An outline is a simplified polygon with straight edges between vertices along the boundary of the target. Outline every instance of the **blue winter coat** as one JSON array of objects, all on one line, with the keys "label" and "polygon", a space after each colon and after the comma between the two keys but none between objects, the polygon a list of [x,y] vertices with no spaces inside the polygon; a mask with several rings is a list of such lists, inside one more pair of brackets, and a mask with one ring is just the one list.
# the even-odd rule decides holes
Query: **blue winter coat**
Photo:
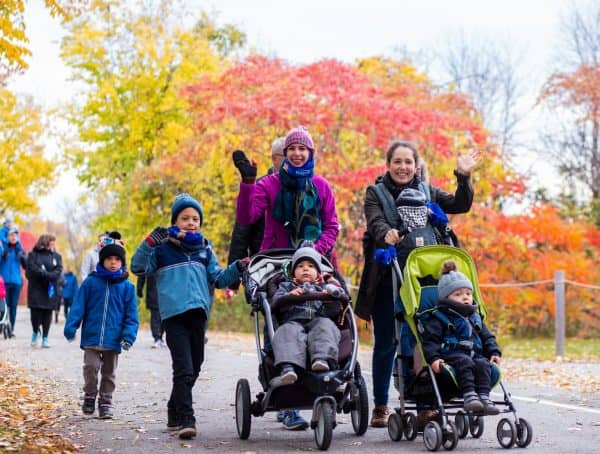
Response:
[{"label": "blue winter coat", "polygon": [[134,285],[126,279],[114,283],[93,272],[85,279],[76,295],[75,299],[67,318],[64,329],[64,336],[68,339],[73,339],[78,328],[82,326],[80,347],[99,347],[121,352],[121,342],[124,341],[132,345],[136,339],[139,323],[136,298]]},{"label": "blue winter coat", "polygon": [[131,265],[131,271],[137,275],[147,275],[155,273],[158,290],[159,311],[162,321],[190,310],[200,308],[209,316],[212,303],[212,299],[210,291],[211,287],[224,288],[239,280],[239,273],[236,261],[222,271],[208,242],[194,251],[184,249],[171,240],[153,248],[144,240],[133,255]]},{"label": "blue winter coat", "polygon": [[66,282],[65,286],[63,288],[62,293],[62,297],[66,299],[74,298],[77,292],[78,288],[78,284],[76,276],[71,272],[64,274],[64,278]]},{"label": "blue winter coat", "polygon": [[12,247],[7,243],[2,244],[0,248],[0,272],[6,284],[11,284],[22,285],[22,279],[21,268],[26,266],[26,256],[21,243],[17,241],[15,247]]}]

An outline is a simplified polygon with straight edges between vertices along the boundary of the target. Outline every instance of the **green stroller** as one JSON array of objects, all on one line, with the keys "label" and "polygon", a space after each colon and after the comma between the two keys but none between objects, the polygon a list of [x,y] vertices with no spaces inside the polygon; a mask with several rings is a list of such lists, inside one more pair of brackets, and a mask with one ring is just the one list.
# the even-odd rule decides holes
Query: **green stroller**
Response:
[{"label": "green stroller", "polygon": [[[394,371],[394,385],[399,394],[400,405],[390,416],[388,423],[388,432],[392,440],[397,441],[403,439],[414,440],[418,434],[416,412],[422,410],[437,410],[439,416],[426,424],[423,430],[423,438],[426,449],[436,451],[442,447],[446,450],[454,450],[460,438],[465,438],[470,431],[472,437],[480,438],[484,430],[484,413],[463,412],[463,401],[453,368],[446,364],[437,375],[425,360],[421,344],[424,322],[431,317],[438,300],[437,283],[442,265],[446,260],[454,260],[459,270],[467,276],[473,284],[473,297],[478,303],[480,316],[485,319],[486,311],[478,284],[476,268],[471,258],[464,250],[444,245],[418,247],[410,253],[402,274],[396,258],[390,260],[394,273],[401,285],[399,295],[395,304],[395,331],[397,350]],[[495,364],[491,364],[491,379],[492,387],[500,385],[504,399],[493,402],[499,407],[501,418],[497,426],[497,438],[502,448],[510,448],[514,446],[527,447],[532,439],[532,428],[526,420],[517,416],[517,411],[500,377],[500,370]]]}]

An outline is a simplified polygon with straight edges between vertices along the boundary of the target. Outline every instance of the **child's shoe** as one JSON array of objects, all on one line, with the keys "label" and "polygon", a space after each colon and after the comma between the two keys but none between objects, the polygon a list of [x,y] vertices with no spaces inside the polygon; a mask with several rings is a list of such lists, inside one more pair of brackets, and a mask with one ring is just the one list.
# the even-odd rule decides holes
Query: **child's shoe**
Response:
[{"label": "child's shoe", "polygon": [[113,409],[112,405],[108,404],[100,404],[98,409],[99,411],[99,418],[102,419],[112,419],[113,417]]},{"label": "child's shoe", "polygon": [[479,396],[484,407],[483,411],[485,415],[496,415],[500,413],[500,411],[491,400],[488,394],[480,394],[480,396]]},{"label": "child's shoe", "polygon": [[329,371],[329,366],[326,360],[316,360],[312,363],[311,369],[315,372],[322,372]]},{"label": "child's shoe", "polygon": [[31,345],[32,347],[36,347],[37,346],[38,334],[37,332],[33,332],[32,334]]},{"label": "child's shoe", "polygon": [[280,376],[281,378],[281,384],[284,385],[288,385],[292,384],[296,382],[298,377],[291,364],[285,364],[282,368],[282,372]]},{"label": "child's shoe", "polygon": [[95,409],[95,399],[93,398],[84,398],[84,400],[82,406],[82,412],[86,415],[91,415],[94,413]]},{"label": "child's shoe", "polygon": [[50,348],[49,341],[48,342],[48,337],[43,337],[42,342],[42,348]]},{"label": "child's shoe", "polygon": [[178,437],[181,439],[190,439],[196,436],[197,435],[196,428],[194,424],[190,424],[192,425],[186,425],[180,428],[178,432]]},{"label": "child's shoe", "polygon": [[468,412],[480,413],[484,410],[484,406],[478,396],[475,392],[471,391],[464,394],[464,410]]}]

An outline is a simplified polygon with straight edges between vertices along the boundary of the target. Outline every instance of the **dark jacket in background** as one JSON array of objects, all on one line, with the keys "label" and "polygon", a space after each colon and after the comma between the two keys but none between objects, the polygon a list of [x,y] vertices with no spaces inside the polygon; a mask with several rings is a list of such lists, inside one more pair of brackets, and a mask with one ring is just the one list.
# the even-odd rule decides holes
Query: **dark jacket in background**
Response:
[{"label": "dark jacket in background", "polygon": [[[28,255],[26,263],[26,276],[28,280],[28,286],[27,299],[29,308],[48,309],[56,309],[56,299],[60,297],[61,287],[59,284],[62,279],[62,259],[60,254],[48,249],[44,249],[34,248]],[[51,282],[54,286],[55,290],[55,296],[50,299],[49,292],[49,288]]]},{"label": "dark jacket in background", "polygon": [[[385,281],[385,285],[391,286],[391,267],[387,266],[381,267],[374,261],[374,248],[382,248],[387,246],[384,240],[385,235],[392,227],[398,230],[399,226],[391,226],[385,218],[384,211],[374,188],[370,185],[366,191],[364,209],[368,232],[372,239],[369,250],[365,250],[365,263],[360,283],[355,312],[359,317],[369,321],[371,317],[372,308],[375,303],[376,289],[380,282]],[[436,187],[429,185],[431,202],[437,203],[444,212],[450,214],[467,213],[470,209],[472,204],[474,192],[469,177],[455,172],[457,179],[457,187],[454,196]],[[398,193],[400,188],[394,188],[389,191],[393,194]],[[410,182],[406,187],[412,187]],[[381,182],[380,178],[376,183]]]},{"label": "dark jacket in background", "polygon": [[136,290],[137,288],[137,296],[142,299],[144,295],[144,286],[146,286],[146,293],[145,304],[148,309],[159,309],[158,296],[158,292],[156,278],[154,275],[150,275],[146,276],[138,276]]}]

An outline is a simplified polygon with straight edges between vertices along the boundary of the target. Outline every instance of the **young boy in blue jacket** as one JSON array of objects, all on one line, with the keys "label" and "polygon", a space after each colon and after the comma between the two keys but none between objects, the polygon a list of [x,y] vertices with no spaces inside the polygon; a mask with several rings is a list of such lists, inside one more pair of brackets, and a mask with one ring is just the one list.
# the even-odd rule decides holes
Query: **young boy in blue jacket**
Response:
[{"label": "young boy in blue jacket", "polygon": [[225,269],[221,269],[209,243],[200,232],[203,216],[200,203],[188,194],[183,193],[176,197],[171,208],[171,228],[156,227],[139,246],[132,259],[131,270],[138,275],[156,275],[160,315],[166,335],[166,341],[172,358],[173,384],[167,407],[168,415],[167,430],[178,431],[179,438],[188,439],[196,435],[195,419],[192,403],[192,390],[204,359],[204,340],[207,322],[212,302],[211,287],[224,288],[238,281],[246,262],[236,261]]},{"label": "young boy in blue jacket", "polygon": [[[96,271],[91,273],[83,282],[76,296],[64,327],[64,335],[68,341],[74,340],[77,329],[82,326],[80,347],[84,350],[84,400],[81,411],[88,416],[94,413],[96,397],[99,393],[98,405],[99,417],[103,419],[109,419],[113,417],[112,395],[115,388],[116,370],[121,349],[128,350],[135,342],[139,325],[135,288],[128,278],[126,267],[126,254],[119,232],[111,232],[99,252],[99,262],[96,267]],[[98,390],[98,374],[99,370],[101,374],[100,386]]]}]

